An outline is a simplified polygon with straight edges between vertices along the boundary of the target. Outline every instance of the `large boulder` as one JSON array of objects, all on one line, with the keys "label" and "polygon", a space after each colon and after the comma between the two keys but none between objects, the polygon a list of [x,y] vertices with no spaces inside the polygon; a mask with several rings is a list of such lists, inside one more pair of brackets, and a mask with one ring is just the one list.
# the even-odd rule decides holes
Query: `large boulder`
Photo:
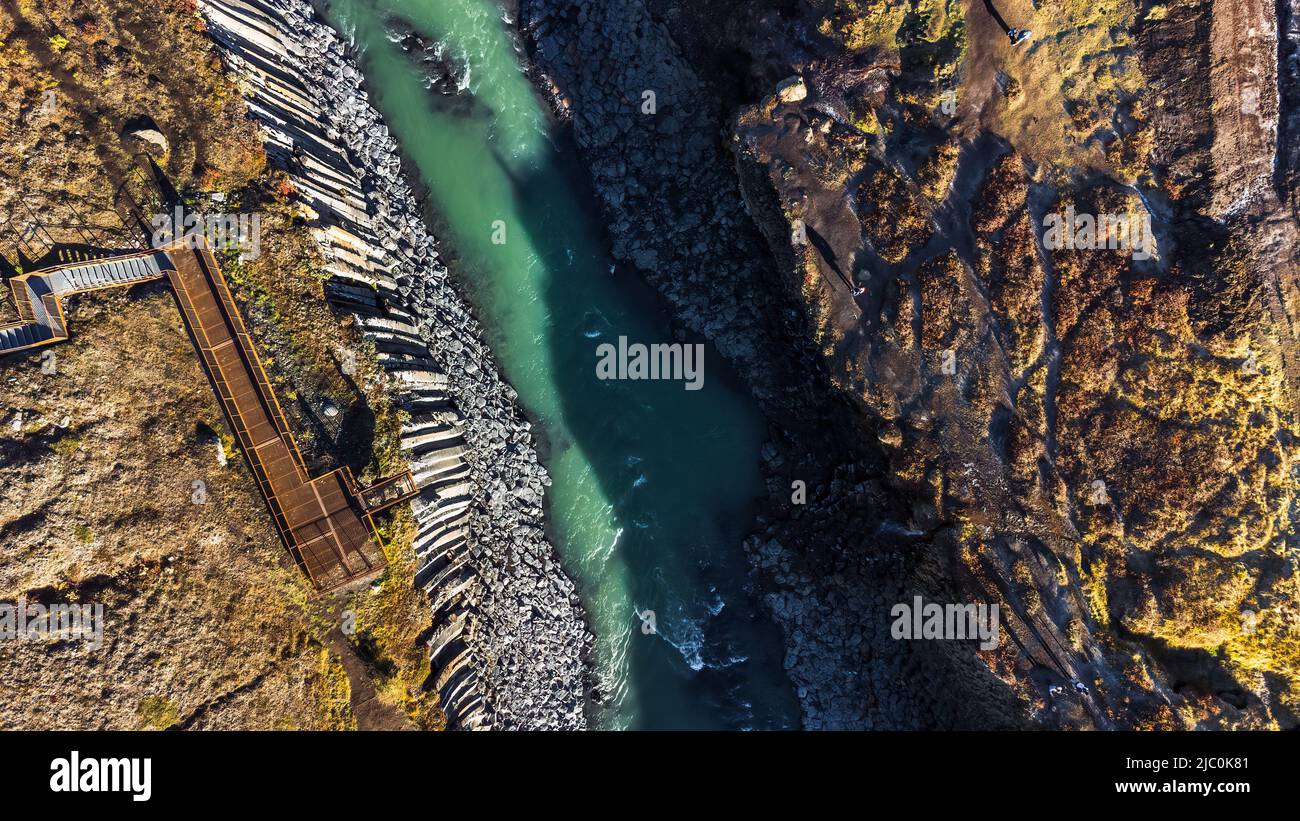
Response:
[{"label": "large boulder", "polygon": [[778,84],[776,91],[778,98],[782,103],[795,103],[804,100],[808,93],[807,87],[802,77],[795,74]]},{"label": "large boulder", "polygon": [[127,121],[122,131],[123,137],[141,141],[158,149],[160,153],[165,154],[169,151],[169,142],[153,120],[147,117],[141,116]]}]

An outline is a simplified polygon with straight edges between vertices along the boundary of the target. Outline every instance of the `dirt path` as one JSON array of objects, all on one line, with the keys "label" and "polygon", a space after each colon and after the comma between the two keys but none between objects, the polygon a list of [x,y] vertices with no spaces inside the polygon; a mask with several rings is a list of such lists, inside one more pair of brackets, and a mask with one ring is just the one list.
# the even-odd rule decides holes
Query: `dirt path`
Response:
[{"label": "dirt path", "polygon": [[335,627],[326,637],[326,645],[341,661],[349,680],[351,692],[351,706],[358,730],[413,730],[417,729],[399,707],[385,703],[379,700],[372,680],[363,662],[343,635],[339,627]]},{"label": "dirt path", "polygon": [[1211,45],[1212,141],[1213,191],[1209,214],[1214,217],[1239,216],[1237,229],[1249,235],[1247,246],[1255,249],[1251,263],[1264,287],[1262,296],[1281,344],[1278,351],[1293,403],[1300,394],[1300,364],[1297,360],[1300,338],[1297,332],[1296,258],[1300,251],[1300,225],[1288,203],[1280,201],[1273,185],[1275,166],[1279,159],[1278,111],[1279,87],[1288,78],[1279,75],[1277,7],[1262,0],[1215,0],[1212,8]]},{"label": "dirt path", "polygon": [[1262,0],[1214,0],[1212,11],[1211,42],[1211,83],[1214,136],[1211,152],[1214,170],[1214,192],[1210,211],[1212,216],[1220,217],[1266,192],[1270,187],[1277,144],[1277,30],[1276,9]]},{"label": "dirt path", "polygon": [[[1013,48],[1006,33],[985,6],[985,0],[964,0],[964,9],[969,45],[963,85],[957,101],[957,115],[963,121],[971,124],[969,128],[972,135],[982,130],[980,122],[984,108],[997,92],[997,73],[1005,68],[1012,54]],[[1014,28],[1031,27],[1034,11],[1030,4],[1021,0],[996,0],[995,7],[1008,25]]]},{"label": "dirt path", "polygon": [[996,90],[996,77],[1005,57],[1001,49],[1009,45],[1006,35],[984,7],[984,0],[965,0],[964,7],[968,38],[970,43],[964,83],[957,101],[957,112],[960,119],[966,122],[978,122],[983,109]]}]

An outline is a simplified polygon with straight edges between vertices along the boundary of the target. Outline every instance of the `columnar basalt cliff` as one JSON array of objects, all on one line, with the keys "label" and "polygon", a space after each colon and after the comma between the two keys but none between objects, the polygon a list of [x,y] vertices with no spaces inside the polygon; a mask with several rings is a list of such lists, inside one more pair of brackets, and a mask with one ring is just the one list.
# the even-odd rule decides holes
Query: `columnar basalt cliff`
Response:
[{"label": "columnar basalt cliff", "polygon": [[398,148],[367,98],[360,73],[338,34],[318,20],[309,3],[295,0],[201,0],[200,7],[230,69],[241,77],[250,114],[262,125],[269,159],[287,171],[300,197],[304,219],[314,228],[330,277],[325,290],[336,309],[352,314],[365,339],[373,344],[410,418],[401,438],[421,494],[415,501],[417,581],[428,593],[432,614],[428,632],[432,682],[453,728],[579,729],[586,726],[587,655],[591,641],[579,602],[544,533],[542,502],[549,479],[537,458],[530,428],[482,339],[481,328],[453,287],[402,171]]},{"label": "columnar basalt cliff", "polygon": [[[748,544],[760,589],[788,638],[787,670],[799,690],[807,727],[1011,725],[1024,721],[1059,727],[1293,727],[1298,703],[1293,506],[1296,130],[1285,103],[1297,94],[1295,7],[1235,0],[1181,4],[1124,3],[1088,8],[1008,3],[1007,15],[1032,22],[1034,41],[1014,47],[980,4],[854,0],[709,4],[707,11],[675,0],[523,0],[520,20],[535,62],[536,82],[570,124],[607,211],[614,251],[670,299],[682,323],[710,337],[747,375],[773,426],[764,454],[772,505]],[[930,590],[951,600],[1002,602],[1007,640],[994,651],[924,650],[889,639],[889,605]],[[1101,220],[1090,235],[1050,236],[1051,220],[1082,213]],[[791,504],[791,482],[807,481],[807,505]],[[1096,65],[1088,77],[1061,75],[1062,65]],[[1105,219],[1130,233],[1105,236]]]}]

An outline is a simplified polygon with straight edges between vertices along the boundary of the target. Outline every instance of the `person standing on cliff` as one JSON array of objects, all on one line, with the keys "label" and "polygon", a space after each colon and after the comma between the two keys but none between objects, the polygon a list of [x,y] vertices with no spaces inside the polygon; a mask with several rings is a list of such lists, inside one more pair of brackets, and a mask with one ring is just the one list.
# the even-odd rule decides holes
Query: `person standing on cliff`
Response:
[{"label": "person standing on cliff", "polygon": [[994,19],[1007,35],[1012,45],[1017,45],[1030,37],[1032,32],[1028,29],[1011,28],[1002,17],[991,0],[983,0],[987,10]]}]

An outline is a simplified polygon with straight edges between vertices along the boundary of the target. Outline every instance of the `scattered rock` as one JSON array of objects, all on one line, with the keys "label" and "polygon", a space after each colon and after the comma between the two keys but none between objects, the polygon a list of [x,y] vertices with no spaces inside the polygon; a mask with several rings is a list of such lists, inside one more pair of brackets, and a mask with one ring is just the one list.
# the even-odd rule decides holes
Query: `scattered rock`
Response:
[{"label": "scattered rock", "polygon": [[776,92],[779,100],[783,103],[795,103],[806,99],[808,92],[804,79],[798,75],[790,77],[778,84]]}]

